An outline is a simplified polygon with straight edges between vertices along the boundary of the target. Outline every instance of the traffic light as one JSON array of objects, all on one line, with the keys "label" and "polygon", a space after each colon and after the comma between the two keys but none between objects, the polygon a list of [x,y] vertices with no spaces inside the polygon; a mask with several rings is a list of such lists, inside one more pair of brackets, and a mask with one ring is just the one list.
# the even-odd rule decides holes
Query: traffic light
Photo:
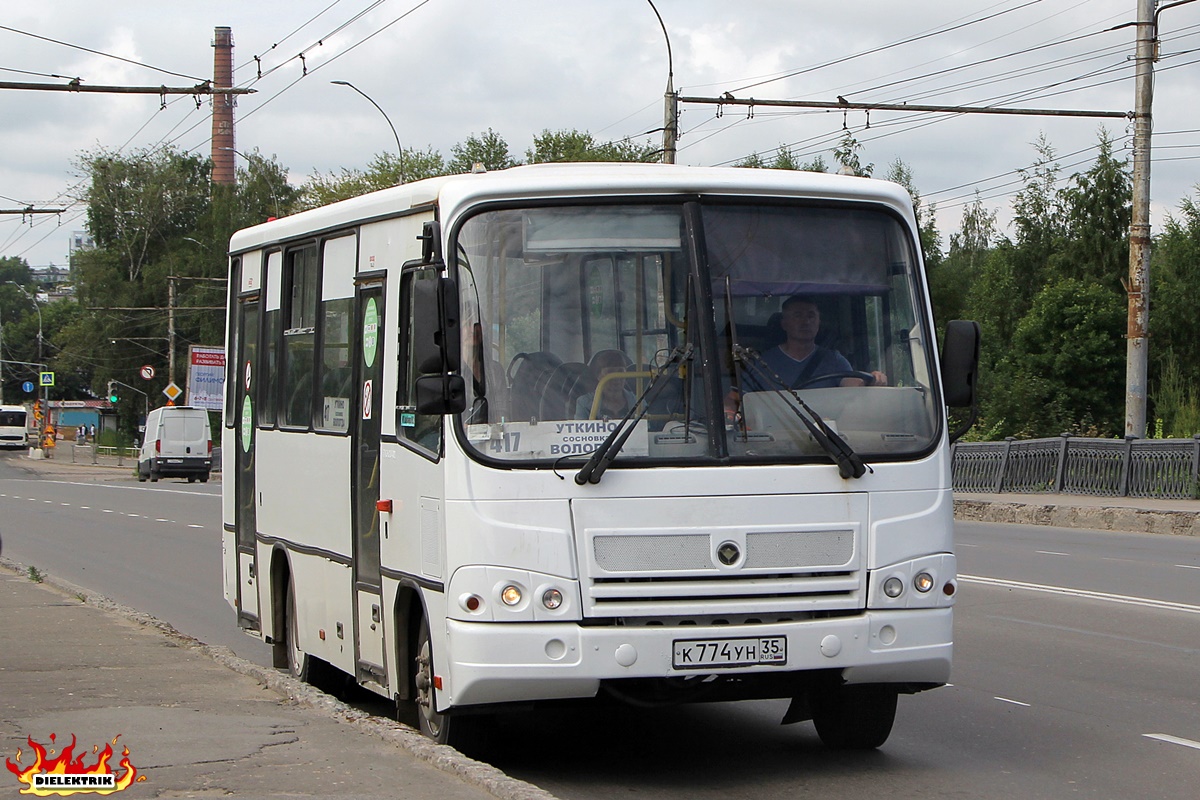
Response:
[{"label": "traffic light", "polygon": [[108,383],[108,399],[111,404],[117,404],[119,401],[119,396],[116,387],[116,382],[110,380]]}]

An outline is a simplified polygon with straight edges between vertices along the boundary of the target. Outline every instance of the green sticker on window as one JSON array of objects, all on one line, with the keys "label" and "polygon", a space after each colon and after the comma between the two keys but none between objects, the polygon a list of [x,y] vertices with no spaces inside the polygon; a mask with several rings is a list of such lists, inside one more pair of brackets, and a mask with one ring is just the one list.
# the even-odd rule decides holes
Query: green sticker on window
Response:
[{"label": "green sticker on window", "polygon": [[369,368],[373,367],[378,345],[378,329],[379,319],[377,306],[375,298],[369,298],[364,311],[363,330],[363,354],[365,366]]},{"label": "green sticker on window", "polygon": [[252,402],[250,396],[246,395],[242,408],[241,427],[241,444],[244,452],[249,452],[252,444],[253,425]]},{"label": "green sticker on window", "polygon": [[400,414],[400,421],[401,427],[415,427],[416,423],[416,414],[405,412]]}]

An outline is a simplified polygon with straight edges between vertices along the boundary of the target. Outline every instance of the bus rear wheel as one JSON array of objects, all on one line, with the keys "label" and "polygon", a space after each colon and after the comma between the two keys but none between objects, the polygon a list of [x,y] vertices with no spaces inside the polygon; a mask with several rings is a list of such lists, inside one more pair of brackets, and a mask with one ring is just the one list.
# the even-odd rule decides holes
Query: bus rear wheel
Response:
[{"label": "bus rear wheel", "polygon": [[889,737],[894,721],[897,704],[897,689],[884,685],[850,685],[817,689],[810,693],[810,706],[815,727],[824,745],[832,749],[847,750],[868,750],[880,747]]}]

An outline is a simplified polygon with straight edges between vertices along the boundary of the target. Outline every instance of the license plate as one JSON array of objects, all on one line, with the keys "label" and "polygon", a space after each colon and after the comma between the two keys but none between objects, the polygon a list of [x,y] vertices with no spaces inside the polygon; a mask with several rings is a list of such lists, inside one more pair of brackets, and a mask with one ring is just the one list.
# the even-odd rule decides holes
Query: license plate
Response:
[{"label": "license plate", "polygon": [[677,669],[748,666],[765,664],[776,665],[787,665],[786,636],[721,639],[689,640],[676,640],[673,644],[673,666]]}]

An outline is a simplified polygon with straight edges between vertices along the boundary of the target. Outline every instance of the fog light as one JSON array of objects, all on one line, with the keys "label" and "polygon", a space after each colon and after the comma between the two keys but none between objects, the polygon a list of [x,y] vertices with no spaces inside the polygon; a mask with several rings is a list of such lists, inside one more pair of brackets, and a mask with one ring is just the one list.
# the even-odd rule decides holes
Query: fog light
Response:
[{"label": "fog light", "polygon": [[470,612],[475,612],[480,608],[481,600],[477,595],[468,595],[463,602],[465,609]]},{"label": "fog light", "polygon": [[552,610],[559,608],[562,604],[563,598],[561,591],[555,588],[545,590],[542,596],[542,602],[545,608]]},{"label": "fog light", "polygon": [[516,606],[522,601],[522,593],[519,587],[510,584],[503,589],[500,595],[501,601],[508,606]]},{"label": "fog light", "polygon": [[891,598],[897,598],[902,594],[904,585],[902,581],[896,577],[891,577],[886,580],[883,585],[884,593]]},{"label": "fog light", "polygon": [[914,588],[921,593],[926,593],[932,590],[935,584],[933,577],[928,572],[920,572],[914,579]]}]

